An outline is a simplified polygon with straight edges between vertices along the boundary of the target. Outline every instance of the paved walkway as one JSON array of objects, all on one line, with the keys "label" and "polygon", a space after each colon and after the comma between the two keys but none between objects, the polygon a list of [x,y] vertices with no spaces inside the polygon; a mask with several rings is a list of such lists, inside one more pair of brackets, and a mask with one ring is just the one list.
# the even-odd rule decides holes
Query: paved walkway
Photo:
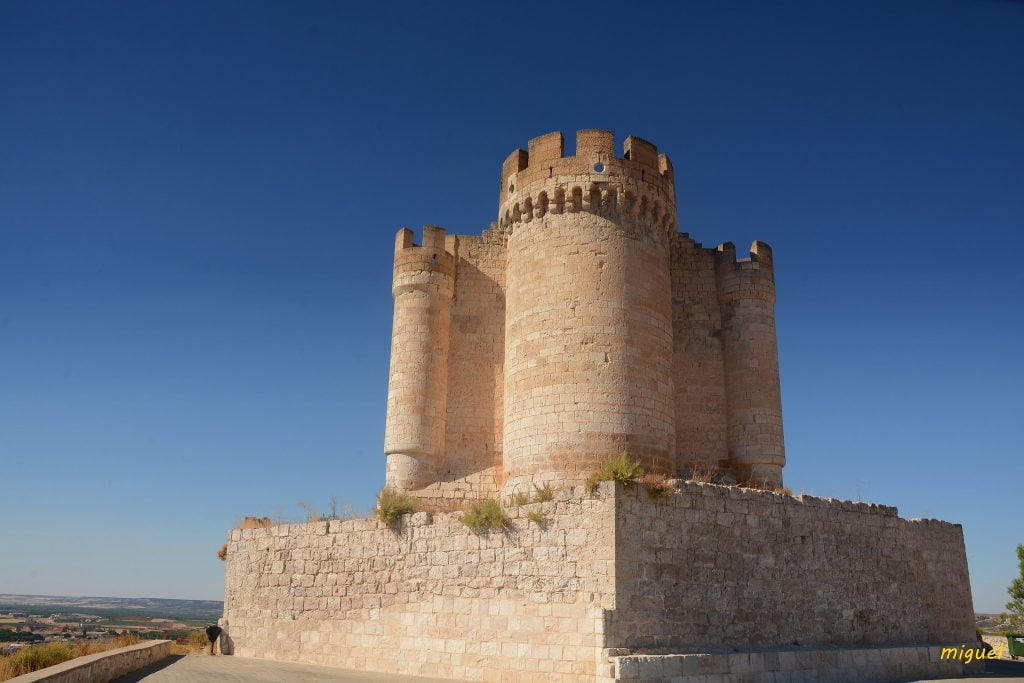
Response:
[{"label": "paved walkway", "polygon": [[415,683],[440,683],[439,679],[355,671],[337,668],[253,658],[230,656],[175,655],[116,680],[112,683],[133,683],[141,681],[152,683],[287,683],[295,682],[324,683],[346,682],[351,683],[381,683],[387,681]]},{"label": "paved walkway", "polygon": [[[117,679],[113,683],[276,683],[335,683],[339,682],[358,683],[381,683],[388,681],[414,683],[440,683],[444,679],[439,679],[355,671],[330,667],[233,656],[176,655],[127,676]],[[1005,681],[1024,681],[1024,661],[999,660],[986,663],[988,672],[978,677],[954,679],[943,679],[953,683],[983,682],[998,679]]]},{"label": "paved walkway", "polygon": [[986,661],[986,673],[978,676],[964,678],[933,680],[928,683],[964,683],[983,682],[998,679],[1002,681],[1024,681],[1024,660],[1013,661],[1005,659]]}]

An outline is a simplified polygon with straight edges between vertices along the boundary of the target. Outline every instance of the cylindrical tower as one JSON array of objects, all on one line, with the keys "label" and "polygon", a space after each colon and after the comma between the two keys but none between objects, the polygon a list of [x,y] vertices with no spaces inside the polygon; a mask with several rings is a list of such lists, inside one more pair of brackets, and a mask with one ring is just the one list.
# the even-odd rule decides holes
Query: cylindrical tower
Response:
[{"label": "cylindrical tower", "polygon": [[420,489],[435,481],[435,473],[443,456],[446,426],[447,370],[455,270],[454,237],[446,238],[444,229],[427,225],[424,229],[422,246],[413,245],[413,231],[403,228],[396,236],[393,282],[394,311],[385,440],[387,463],[386,486],[405,491]]},{"label": "cylindrical tower", "polygon": [[555,485],[579,483],[605,459],[626,452],[649,470],[672,473],[674,450],[674,411],[672,317],[669,236],[675,229],[676,211],[672,169],[667,157],[645,140],[627,138],[623,158],[616,156],[612,132],[587,129],[578,133],[576,156],[564,157],[562,133],[553,133],[530,140],[528,153],[518,149],[503,164],[498,219],[507,239],[506,317],[503,455],[506,493],[527,490],[531,483],[549,482]]},{"label": "cylindrical tower", "polygon": [[753,242],[749,259],[737,260],[735,247],[731,242],[720,245],[716,254],[716,279],[722,315],[722,335],[727,401],[728,423],[727,441],[730,463],[740,478],[777,486],[782,486],[782,469],[785,464],[777,343],[774,309],[775,289],[771,248],[763,242]]}]

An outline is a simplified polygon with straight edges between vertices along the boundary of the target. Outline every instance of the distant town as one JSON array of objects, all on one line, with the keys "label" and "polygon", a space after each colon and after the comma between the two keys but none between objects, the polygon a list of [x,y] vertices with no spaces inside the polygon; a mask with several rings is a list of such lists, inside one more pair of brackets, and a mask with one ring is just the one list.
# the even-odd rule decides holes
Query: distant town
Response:
[{"label": "distant town", "polygon": [[221,601],[65,596],[40,596],[0,594],[0,654],[10,654],[25,646],[44,642],[82,640],[100,640],[129,633],[144,639],[178,639],[186,637],[189,632],[215,623],[222,613],[223,605]]}]

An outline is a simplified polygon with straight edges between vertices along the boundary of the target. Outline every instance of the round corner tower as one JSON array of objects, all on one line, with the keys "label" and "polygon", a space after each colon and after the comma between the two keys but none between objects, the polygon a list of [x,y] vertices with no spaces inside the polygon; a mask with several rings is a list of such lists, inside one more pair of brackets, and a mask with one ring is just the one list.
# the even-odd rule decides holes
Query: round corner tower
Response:
[{"label": "round corner tower", "polygon": [[613,132],[598,130],[578,131],[576,156],[565,157],[562,133],[555,132],[530,140],[528,153],[517,149],[502,167],[498,220],[507,240],[504,382],[504,491],[527,489],[533,483],[578,484],[607,458],[626,452],[650,471],[674,472],[674,415],[672,305],[669,246],[677,215],[671,162],[651,144],[634,136],[626,139],[623,157],[615,155]]},{"label": "round corner tower", "polygon": [[386,483],[388,487],[407,491],[421,488],[433,482],[439,462],[444,455],[447,414],[448,357],[455,271],[454,236],[446,237],[444,228],[425,226],[421,245],[414,245],[412,230],[402,228],[396,235],[393,280],[394,312],[385,438],[385,453],[387,458]]},{"label": "round corner tower", "polygon": [[716,281],[722,321],[722,351],[728,408],[727,439],[731,467],[742,479],[782,486],[782,469],[785,464],[776,326],[774,313],[775,295],[774,267],[771,246],[756,240],[751,246],[749,258],[737,260],[735,246],[728,242],[719,246],[715,255]]}]

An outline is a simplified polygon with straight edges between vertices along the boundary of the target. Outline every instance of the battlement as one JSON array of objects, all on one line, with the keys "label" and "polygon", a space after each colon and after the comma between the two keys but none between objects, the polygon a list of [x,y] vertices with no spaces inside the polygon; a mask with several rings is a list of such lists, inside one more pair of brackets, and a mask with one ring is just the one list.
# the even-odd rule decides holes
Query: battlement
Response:
[{"label": "battlement", "polygon": [[502,168],[503,188],[512,174],[528,170],[539,171],[552,170],[556,164],[562,169],[572,166],[577,167],[572,169],[586,173],[594,170],[592,164],[630,161],[671,180],[673,176],[672,166],[667,155],[658,153],[655,144],[635,136],[626,137],[623,154],[620,158],[615,155],[614,132],[605,130],[587,129],[576,132],[576,154],[567,158],[564,153],[564,136],[559,130],[533,138],[528,143],[528,152],[521,149],[514,150],[505,161]]},{"label": "battlement", "polygon": [[582,130],[577,132],[575,156],[565,156],[563,134],[557,131],[531,139],[527,151],[517,149],[503,162],[499,195],[499,226],[506,229],[515,223],[542,217],[548,213],[578,212],[626,214],[675,230],[675,214],[674,171],[666,154],[659,154],[655,145],[632,135],[625,140],[621,157],[616,155],[614,133],[603,130]]},{"label": "battlement", "polygon": [[715,251],[715,265],[718,289],[719,303],[724,303],[738,299],[760,299],[770,303],[775,302],[775,288],[772,249],[767,243],[756,241],[752,243],[748,258],[737,258],[735,244],[728,242],[719,245]]},{"label": "battlement", "polygon": [[400,289],[415,285],[428,283],[439,276],[454,277],[458,244],[458,237],[454,235],[447,235],[444,228],[428,225],[423,228],[423,237],[421,245],[414,244],[414,232],[407,228],[400,229],[396,235],[395,245],[393,291],[397,294]]},{"label": "battlement", "polygon": [[[773,265],[773,252],[770,245],[762,241],[754,241],[751,245],[748,258],[738,259],[735,245],[731,242],[722,243],[715,249],[717,260],[723,263],[733,263],[742,268],[744,264],[755,264],[757,268],[766,268],[771,269]],[[753,265],[747,267],[753,268]]]},{"label": "battlement", "polygon": [[736,259],[736,247],[729,241],[715,249],[715,270],[718,282],[718,290],[719,304],[738,299],[762,299],[770,303],[775,303],[775,272],[771,249],[765,242],[756,242],[751,245],[750,257]]}]

